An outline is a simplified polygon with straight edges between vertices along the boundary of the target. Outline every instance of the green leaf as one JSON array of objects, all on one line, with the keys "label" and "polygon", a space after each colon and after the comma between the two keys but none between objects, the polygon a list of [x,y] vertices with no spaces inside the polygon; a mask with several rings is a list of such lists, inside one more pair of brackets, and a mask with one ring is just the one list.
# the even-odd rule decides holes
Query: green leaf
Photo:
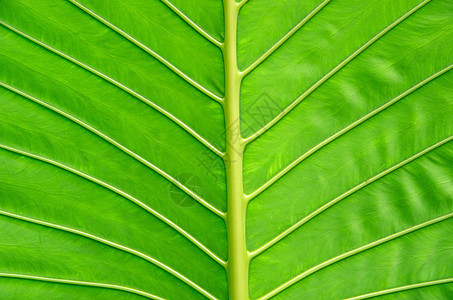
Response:
[{"label": "green leaf", "polygon": [[450,299],[453,294],[453,13],[453,0],[284,0],[130,0],[38,0],[0,1],[0,298],[5,299],[344,299]]}]

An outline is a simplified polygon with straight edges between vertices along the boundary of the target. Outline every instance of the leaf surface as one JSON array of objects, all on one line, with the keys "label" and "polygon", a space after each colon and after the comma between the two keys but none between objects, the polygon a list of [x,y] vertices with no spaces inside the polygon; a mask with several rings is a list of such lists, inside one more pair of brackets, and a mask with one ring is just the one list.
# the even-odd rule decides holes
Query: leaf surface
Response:
[{"label": "leaf surface", "polygon": [[382,299],[449,299],[453,293],[453,143],[453,0],[362,1],[352,0],[273,1],[269,0],[130,1],[58,0],[0,0],[0,298],[10,299],[245,299],[364,299],[377,296]]}]

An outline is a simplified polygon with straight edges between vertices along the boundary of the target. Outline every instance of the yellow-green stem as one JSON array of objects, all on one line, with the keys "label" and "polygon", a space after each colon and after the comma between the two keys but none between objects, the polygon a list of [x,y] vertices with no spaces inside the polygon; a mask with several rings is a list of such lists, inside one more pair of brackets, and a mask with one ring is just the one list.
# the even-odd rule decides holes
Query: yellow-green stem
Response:
[{"label": "yellow-green stem", "polygon": [[237,62],[237,25],[239,6],[234,0],[224,0],[225,30],[225,39],[223,51],[225,70],[225,97],[224,108],[226,131],[226,154],[225,158],[227,185],[227,201],[228,209],[226,221],[228,238],[228,260],[227,269],[229,289],[230,300],[244,300],[248,299],[248,259],[246,245],[245,227],[246,217],[246,203],[243,190],[243,178],[242,173],[244,144],[240,132],[240,91],[241,79]]}]

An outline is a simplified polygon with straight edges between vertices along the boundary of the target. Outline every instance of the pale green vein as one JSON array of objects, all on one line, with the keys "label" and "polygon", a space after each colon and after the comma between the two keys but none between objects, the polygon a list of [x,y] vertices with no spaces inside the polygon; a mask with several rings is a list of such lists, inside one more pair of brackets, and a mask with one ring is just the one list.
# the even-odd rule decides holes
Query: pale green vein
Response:
[{"label": "pale green vein", "polygon": [[257,249],[249,253],[250,260],[252,259],[276,244],[296,230],[320,214],[339,202],[372,183],[382,178],[392,172],[404,166],[420,157],[437,148],[447,143],[453,139],[453,135],[417,153],[395,165],[366,180],[347,191],[334,199],[328,202],[305,217],[287,229],[265,244]]},{"label": "pale green vein", "polygon": [[21,274],[5,273],[0,273],[0,277],[7,278],[20,279],[40,281],[47,282],[65,284],[79,286],[84,286],[88,287],[101,288],[115,290],[126,292],[142,296],[150,299],[161,300],[165,300],[165,299],[148,293],[143,291],[132,288],[127,287],[113,284],[93,282],[82,281],[65,279],[57,278],[53,278],[38,276]]},{"label": "pale green vein", "polygon": [[68,166],[50,159],[18,149],[6,145],[0,144],[0,148],[8,151],[22,155],[47,163],[67,171],[99,185],[113,192],[134,203],[163,222],[186,238],[219,264],[225,267],[226,263],[222,260],[213,252],[191,235],[172,221],[134,197],[123,191],[111,185],[100,180]]},{"label": "pale green vein", "polygon": [[378,291],[371,293],[354,297],[346,299],[347,300],[356,300],[367,299],[385,295],[404,291],[421,288],[437,285],[449,283],[453,283],[453,278],[445,278],[447,279],[442,279],[425,282],[418,283],[414,284],[397,287],[384,290]]},{"label": "pale green vein", "polygon": [[221,49],[223,49],[223,43],[219,41],[212,36],[206,31],[193,21],[171,2],[167,0],[160,0],[168,7],[183,20],[201,35],[213,44],[215,45]]},{"label": "pale green vein", "polygon": [[239,9],[245,5],[249,0],[243,0],[241,1],[237,3],[236,3],[239,8]]},{"label": "pale green vein", "polygon": [[248,201],[250,201],[256,197],[289,172],[303,161],[316,152],[328,144],[332,142],[354,128],[376,115],[380,113],[397,102],[403,99],[410,94],[447,72],[453,68],[453,64],[452,64],[427,78],[407,90],[383,105],[377,108],[349,125],[323,141],[315,146],[299,157],[266,182],[250,194],[245,196]]},{"label": "pale green vein", "polygon": [[0,25],[1,25],[28,40],[61,57],[95,75],[122,90],[137,99],[141,101],[160,113],[179,126],[210,150],[220,157],[224,157],[224,153],[219,150],[182,121],[164,109],[159,106],[140,94],[121,83],[95,69],[62,52],[36,39],[8,24],[0,20]]},{"label": "pale green vein", "polygon": [[100,237],[89,233],[72,228],[39,220],[23,216],[0,210],[0,215],[6,216],[23,221],[36,224],[47,227],[75,234],[95,241],[109,246],[116,249],[133,255],[153,264],[158,267],[177,278],[192,288],[196,290],[207,297],[211,299],[217,299],[211,295],[211,294],[189,279],[175,270],[163,263],[141,252],[125,246]]},{"label": "pale green vein", "polygon": [[366,43],[363,45],[344,60],[325,75],[301,95],[297,98],[288,106],[268,123],[263,127],[253,134],[243,140],[247,144],[251,142],[260,136],[278,122],[290,112],[301,102],[331,77],[339,71],[345,66],[349,63],[355,58],[387,33],[414,13],[432,0],[425,0],[406,13],[395,21],[386,27]]},{"label": "pale green vein", "polygon": [[222,218],[224,217],[224,213],[217,209],[172,176],[158,167],[110,137],[99,130],[71,115],[41,100],[2,82],[0,82],[0,86],[1,86],[29,100],[54,112],[68,119],[77,124],[101,138],[123,152],[152,170],[164,178],[177,187],[182,191],[204,206],[212,212]]},{"label": "pale green vein", "polygon": [[244,149],[240,132],[240,96],[241,82],[239,76],[237,61],[237,47],[238,15],[240,7],[235,0],[223,0],[225,27],[225,47],[223,52],[225,77],[225,101],[224,110],[226,149],[228,160],[225,159],[225,170],[227,190],[227,217],[225,221],[227,232],[228,264],[226,269],[229,299],[240,300],[247,300],[249,295],[248,288],[248,272],[246,238],[246,203],[243,197],[243,155]]},{"label": "pale green vein", "polygon": [[319,4],[316,8],[305,17],[295,26],[277,42],[268,50],[247,68],[240,72],[242,78],[246,76],[251,72],[270,56],[281,46],[290,38],[301,28],[311,19],[327,5],[331,0],[325,0]]},{"label": "pale green vein", "polygon": [[74,0],[67,0],[86,13],[103,24],[117,33],[122,36],[133,44],[149,54],[187,82],[200,91],[212,99],[219,103],[223,103],[223,98],[215,94],[203,86],[187,75],[170,62],[154,51],[121,29],[111,23],[91,10]]},{"label": "pale green vein", "polygon": [[363,246],[342,254],[326,261],[316,266],[311,268],[288,281],[273,290],[267,294],[257,300],[263,300],[268,299],[288,288],[294,284],[314,273],[331,265],[337,262],[363,252],[370,249],[415,231],[440,222],[448,219],[453,217],[453,213],[450,213],[434,219],[428,221],[406,229]]}]

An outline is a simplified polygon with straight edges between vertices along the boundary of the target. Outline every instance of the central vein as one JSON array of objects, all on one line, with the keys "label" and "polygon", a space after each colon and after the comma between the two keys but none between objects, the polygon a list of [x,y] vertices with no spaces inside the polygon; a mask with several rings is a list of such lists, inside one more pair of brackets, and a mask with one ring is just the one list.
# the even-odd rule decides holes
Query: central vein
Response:
[{"label": "central vein", "polygon": [[223,51],[225,71],[225,92],[224,111],[226,131],[226,150],[225,161],[227,184],[227,206],[228,208],[226,220],[228,240],[228,256],[227,271],[229,290],[229,298],[232,300],[244,300],[248,299],[248,255],[246,245],[245,225],[246,221],[246,203],[243,190],[243,177],[242,173],[243,163],[244,142],[241,136],[240,125],[240,98],[241,76],[238,69],[237,58],[237,24],[240,5],[233,0],[224,0],[225,30],[225,39]]}]

